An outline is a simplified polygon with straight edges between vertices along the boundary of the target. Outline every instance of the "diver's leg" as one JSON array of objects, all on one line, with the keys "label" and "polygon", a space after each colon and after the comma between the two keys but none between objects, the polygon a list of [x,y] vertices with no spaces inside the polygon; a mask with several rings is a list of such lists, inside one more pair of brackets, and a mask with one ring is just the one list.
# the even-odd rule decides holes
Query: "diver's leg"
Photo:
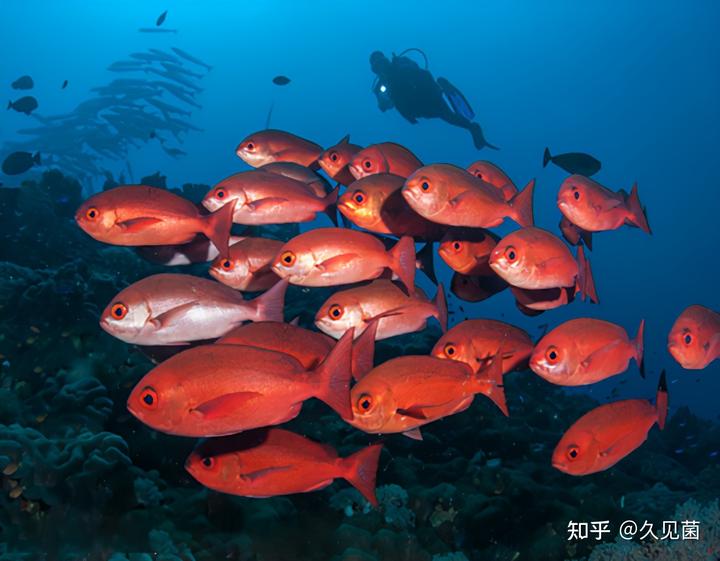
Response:
[{"label": "diver's leg", "polygon": [[493,149],[498,149],[497,147],[491,144],[486,141],[481,127],[477,123],[470,121],[461,115],[456,113],[449,107],[446,104],[438,116],[438,117],[452,125],[466,129],[471,133],[475,147],[481,149],[486,146]]}]

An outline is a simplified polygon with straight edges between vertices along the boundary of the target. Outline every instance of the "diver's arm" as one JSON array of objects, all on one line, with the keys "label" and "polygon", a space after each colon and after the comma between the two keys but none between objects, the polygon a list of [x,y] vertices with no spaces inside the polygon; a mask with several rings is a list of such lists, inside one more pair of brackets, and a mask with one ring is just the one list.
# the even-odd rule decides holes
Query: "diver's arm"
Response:
[{"label": "diver's arm", "polygon": [[398,112],[402,116],[409,122],[412,124],[417,124],[418,122],[416,118],[408,112],[404,111],[401,107],[396,104],[396,108]]}]

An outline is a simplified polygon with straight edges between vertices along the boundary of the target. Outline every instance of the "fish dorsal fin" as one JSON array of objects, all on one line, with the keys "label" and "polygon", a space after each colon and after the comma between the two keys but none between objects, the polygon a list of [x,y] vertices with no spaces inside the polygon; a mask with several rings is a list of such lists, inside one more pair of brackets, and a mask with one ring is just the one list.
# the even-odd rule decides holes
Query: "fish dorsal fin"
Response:
[{"label": "fish dorsal fin", "polygon": [[317,268],[324,272],[335,272],[349,265],[360,258],[360,255],[353,253],[348,253],[332,257],[316,265]]},{"label": "fish dorsal fin", "polygon": [[262,396],[262,394],[255,392],[235,392],[218,397],[205,402],[195,407],[192,411],[202,415],[203,419],[215,419],[238,413],[249,401]]},{"label": "fish dorsal fin", "polygon": [[298,315],[289,322],[289,325],[295,326],[295,327],[299,326],[300,320],[300,315]]},{"label": "fish dorsal fin", "polygon": [[195,308],[201,308],[200,302],[195,301],[190,301],[175,307],[154,317],[150,321],[150,323],[157,328],[162,328],[167,327],[174,322],[179,320],[191,312]]},{"label": "fish dorsal fin", "polygon": [[340,145],[344,145],[349,144],[350,138],[350,134],[347,134],[336,144]]},{"label": "fish dorsal fin", "polygon": [[414,440],[422,441],[423,437],[420,429],[419,428],[415,428],[401,433],[405,436]]},{"label": "fish dorsal fin", "polygon": [[162,220],[154,217],[139,217],[118,222],[115,224],[126,232],[131,233],[136,233],[141,232],[157,224],[162,222]]},{"label": "fish dorsal fin", "polygon": [[290,470],[292,469],[292,466],[279,466],[275,467],[271,467],[262,469],[244,474],[240,474],[240,478],[255,483],[264,478],[270,475]]}]

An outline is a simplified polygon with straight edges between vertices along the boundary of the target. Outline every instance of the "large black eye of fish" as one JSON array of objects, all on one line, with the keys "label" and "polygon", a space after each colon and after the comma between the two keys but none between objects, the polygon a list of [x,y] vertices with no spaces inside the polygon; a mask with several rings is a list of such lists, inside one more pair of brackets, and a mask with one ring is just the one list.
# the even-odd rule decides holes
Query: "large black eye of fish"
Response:
[{"label": "large black eye of fish", "polygon": [[334,304],[329,309],[328,315],[334,320],[340,319],[343,315],[344,311],[342,307],[340,305]]},{"label": "large black eye of fish", "polygon": [[333,151],[332,151],[329,156],[330,160],[334,162],[336,162],[337,161],[339,157],[337,152]]},{"label": "large black eye of fish", "polygon": [[220,199],[223,199],[226,195],[226,193],[224,189],[218,189],[216,192],[216,197]]},{"label": "large black eye of fish", "polygon": [[251,142],[249,143],[248,143],[246,147],[248,151],[254,151],[255,147],[255,145]]},{"label": "large black eye of fish", "polygon": [[99,215],[99,214],[98,210],[94,207],[92,207],[86,210],[86,218],[92,220],[96,219]]},{"label": "large black eye of fish", "polygon": [[363,192],[358,190],[353,194],[353,200],[358,204],[363,204],[365,201],[365,196]]},{"label": "large black eye of fish", "polygon": [[128,310],[127,307],[122,303],[118,302],[112,305],[111,312],[111,316],[115,319],[120,320],[124,318],[127,314]]},{"label": "large black eye of fish", "polygon": [[201,461],[202,464],[205,468],[210,469],[214,466],[215,463],[214,458],[210,457],[203,457]]},{"label": "large black eye of fish", "polygon": [[580,199],[580,192],[578,190],[574,190],[573,195],[576,201]]},{"label": "large black eye of fish", "polygon": [[457,351],[455,345],[451,344],[453,343],[449,343],[445,345],[443,350],[445,355],[450,358],[451,358],[455,355]]},{"label": "large black eye of fish", "polygon": [[157,407],[158,399],[157,393],[152,387],[148,386],[142,390],[140,396],[140,400],[144,407],[150,409],[154,409]]},{"label": "large black eye of fish", "polygon": [[460,250],[462,246],[460,242],[459,241],[455,241],[452,246],[455,251],[460,251]]},{"label": "large black eye of fish", "polygon": [[291,266],[295,263],[296,259],[296,255],[292,252],[290,251],[286,251],[281,255],[280,260],[283,265],[286,266],[290,267]]},{"label": "large black eye of fish", "polygon": [[683,339],[683,340],[686,345],[690,345],[692,343],[693,339],[692,335],[690,333],[686,333]]},{"label": "large black eye of fish", "polygon": [[230,270],[232,267],[232,262],[228,259],[226,259],[221,262],[221,267],[225,270]]},{"label": "large black eye of fish", "polygon": [[368,394],[362,394],[357,402],[357,406],[360,411],[368,411],[374,406],[374,401],[372,397]]},{"label": "large black eye of fish", "polygon": [[578,458],[580,450],[579,449],[576,445],[572,445],[568,447],[567,451],[567,455],[568,459],[572,461]]},{"label": "large black eye of fish", "polygon": [[512,263],[512,262],[516,261],[517,257],[517,253],[514,247],[512,246],[508,246],[505,251],[505,256],[508,261]]},{"label": "large black eye of fish", "polygon": [[426,192],[430,189],[430,185],[427,181],[423,181],[421,184],[421,189]]},{"label": "large black eye of fish", "polygon": [[551,346],[546,349],[545,356],[549,364],[555,364],[559,361],[560,355],[558,349],[554,346]]},{"label": "large black eye of fish", "polygon": [[363,162],[364,167],[369,170],[370,169],[372,168],[372,164],[371,160],[368,159]]}]

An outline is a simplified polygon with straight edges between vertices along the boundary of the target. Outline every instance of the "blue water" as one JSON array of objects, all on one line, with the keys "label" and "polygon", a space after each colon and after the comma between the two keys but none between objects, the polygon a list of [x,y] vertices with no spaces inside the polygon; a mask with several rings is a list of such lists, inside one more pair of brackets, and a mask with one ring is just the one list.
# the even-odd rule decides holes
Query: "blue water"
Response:
[{"label": "blue water", "polygon": [[[477,159],[489,159],[504,169],[519,187],[536,177],[535,224],[557,233],[560,214],[554,200],[566,172],[552,165],[541,168],[544,147],[555,153],[582,151],[596,156],[604,165],[594,179],[614,190],[628,189],[636,182],[653,231],[652,237],[633,227],[596,234],[590,257],[601,304],[575,303],[531,319],[519,313],[508,290],[480,304],[460,303],[469,317],[503,318],[538,337],[543,323],[553,327],[572,317],[589,316],[616,322],[634,334],[641,317],[646,320],[646,379],[642,380],[633,362],[626,374],[584,390],[602,401],[617,387],[620,395],[653,398],[660,369],[669,372],[671,412],[687,405],[695,414],[716,419],[720,389],[720,360],[701,371],[682,371],[666,350],[667,335],[678,314],[691,303],[719,310],[718,149],[720,145],[720,45],[717,40],[720,4],[712,1],[603,3],[551,2],[295,2],[96,2],[31,0],[0,5],[0,87],[7,98],[20,97],[8,85],[22,74],[33,76],[41,115],[64,113],[92,95],[89,89],[117,78],[105,67],[135,51],[178,46],[214,66],[202,80],[201,109],[194,110],[190,121],[205,130],[190,133],[181,147],[189,155],[173,160],[152,143],[128,154],[135,178],[161,171],[172,187],[186,182],[211,184],[248,167],[234,155],[235,145],[249,133],[263,128],[272,104],[272,127],[287,130],[329,147],[349,132],[354,144],[393,141],[407,146],[426,163],[449,162],[464,166]],[[411,46],[427,52],[432,74],[449,78],[468,98],[488,140],[502,149],[476,151],[467,132],[433,120],[411,125],[395,112],[380,113],[370,88],[373,78],[367,59],[373,50],[398,53]],[[0,144],[21,139],[16,130],[37,125],[32,117],[0,110]],[[179,29],[179,34],[138,34],[138,27],[151,27],[162,10],[170,9],[165,27]],[[270,82],[277,73],[291,77],[291,85],[280,88]],[[450,270],[436,257],[440,280],[449,285]],[[86,195],[102,186],[99,180],[85,185]],[[119,162],[107,162],[116,174],[126,169]],[[511,232],[516,226],[508,221],[498,232]],[[325,217],[306,227],[329,224]]]}]

